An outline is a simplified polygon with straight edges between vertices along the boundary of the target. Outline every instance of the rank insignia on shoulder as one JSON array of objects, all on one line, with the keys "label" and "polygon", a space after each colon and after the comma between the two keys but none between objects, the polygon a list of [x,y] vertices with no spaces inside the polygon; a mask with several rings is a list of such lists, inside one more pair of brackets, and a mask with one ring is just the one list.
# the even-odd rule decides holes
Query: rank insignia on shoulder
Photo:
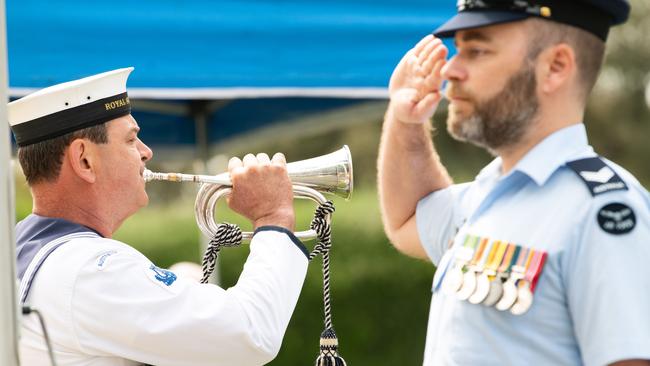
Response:
[{"label": "rank insignia on shoulder", "polygon": [[628,233],[632,231],[636,224],[636,219],[635,214],[632,208],[622,203],[611,203],[604,206],[598,211],[597,218],[598,223],[602,230],[608,233],[616,235],[620,235]]},{"label": "rank insignia on shoulder", "polygon": [[176,274],[168,270],[162,269],[152,264],[151,264],[149,268],[151,270],[155,273],[154,278],[158,281],[166,285],[167,286],[169,286],[175,282],[177,278]]},{"label": "rank insignia on shoulder", "polygon": [[619,190],[628,190],[628,188],[624,181],[618,176],[614,170],[610,167],[599,157],[593,157],[572,161],[567,163],[567,166],[571,169],[582,179],[589,189],[593,197],[607,192]]}]

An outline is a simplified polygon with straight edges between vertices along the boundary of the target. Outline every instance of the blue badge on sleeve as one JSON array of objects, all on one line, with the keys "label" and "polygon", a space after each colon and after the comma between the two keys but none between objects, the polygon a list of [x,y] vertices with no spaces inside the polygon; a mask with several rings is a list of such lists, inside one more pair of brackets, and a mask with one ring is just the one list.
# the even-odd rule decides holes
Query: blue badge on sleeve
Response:
[{"label": "blue badge on sleeve", "polygon": [[151,265],[148,269],[152,270],[155,274],[154,278],[167,286],[170,286],[177,278],[176,274],[168,270],[162,269],[152,264]]},{"label": "blue badge on sleeve", "polygon": [[598,222],[601,229],[610,234],[619,235],[628,233],[632,231],[636,224],[636,219],[634,211],[627,205],[620,203],[610,203],[600,209],[597,215]]}]

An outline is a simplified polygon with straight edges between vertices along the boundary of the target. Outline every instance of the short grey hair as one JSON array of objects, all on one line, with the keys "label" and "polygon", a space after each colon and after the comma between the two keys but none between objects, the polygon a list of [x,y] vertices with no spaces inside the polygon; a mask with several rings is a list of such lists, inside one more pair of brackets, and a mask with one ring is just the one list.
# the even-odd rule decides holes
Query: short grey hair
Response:
[{"label": "short grey hair", "polygon": [[605,51],[605,43],[599,38],[591,33],[576,27],[552,21],[535,18],[529,18],[527,21],[530,28],[535,30],[531,34],[531,38],[529,42],[528,56],[529,60],[535,60],[544,49],[562,43],[569,45],[575,52],[579,79],[582,88],[581,95],[585,103],[597,80],[601,68],[603,63]]}]

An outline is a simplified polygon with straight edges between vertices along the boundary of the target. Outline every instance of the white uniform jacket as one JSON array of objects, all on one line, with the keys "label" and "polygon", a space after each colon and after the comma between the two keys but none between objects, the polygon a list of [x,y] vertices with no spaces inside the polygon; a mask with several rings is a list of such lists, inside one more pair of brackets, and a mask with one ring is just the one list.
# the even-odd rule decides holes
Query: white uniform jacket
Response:
[{"label": "white uniform jacket", "polygon": [[[211,284],[200,284],[159,268],[134,248],[115,240],[103,238],[91,230],[64,220],[31,215],[17,226],[17,252],[22,302],[39,310],[44,315],[58,364],[71,366],[136,365],[140,364],[197,366],[204,365],[263,365],[276,356],[301,290],[308,264],[305,247],[290,232],[278,227],[265,227],[258,229],[250,245],[250,254],[236,285],[226,290]],[[23,316],[20,355],[23,365],[49,365],[46,347],[40,325],[35,316]],[[73,237],[57,247],[58,242],[50,239],[63,236]],[[76,231],[67,229],[76,225]]]}]

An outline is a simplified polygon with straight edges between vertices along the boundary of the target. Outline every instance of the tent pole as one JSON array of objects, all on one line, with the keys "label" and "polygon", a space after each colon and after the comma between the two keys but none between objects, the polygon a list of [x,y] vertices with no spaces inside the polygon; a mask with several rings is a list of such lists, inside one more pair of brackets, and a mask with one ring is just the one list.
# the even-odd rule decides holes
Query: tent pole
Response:
[{"label": "tent pole", "polygon": [[[201,100],[190,101],[190,107],[191,115],[194,121],[195,125],[196,155],[197,159],[195,165],[200,174],[206,174],[208,166],[209,156],[208,127],[208,116],[209,118],[208,102]],[[210,283],[219,284],[221,283],[219,267],[219,259],[217,258],[214,270],[209,280]],[[200,243],[200,253],[203,254],[207,248],[210,239],[206,237],[199,231]]]},{"label": "tent pole", "polygon": [[11,152],[9,131],[7,120],[8,82],[7,69],[6,29],[5,0],[0,0],[0,121],[0,187],[0,267],[4,272],[0,277],[0,305],[0,365],[9,366],[19,366],[18,351],[18,336],[16,290],[15,257],[15,248],[13,231],[15,218],[14,197],[14,178],[13,171],[10,161]]}]

